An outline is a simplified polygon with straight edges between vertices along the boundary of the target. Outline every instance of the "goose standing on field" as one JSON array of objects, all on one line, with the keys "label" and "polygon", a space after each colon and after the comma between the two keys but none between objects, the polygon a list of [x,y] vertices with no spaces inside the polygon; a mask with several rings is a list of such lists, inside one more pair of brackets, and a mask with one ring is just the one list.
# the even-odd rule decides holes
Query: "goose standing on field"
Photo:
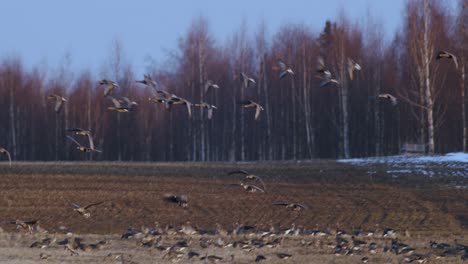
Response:
[{"label": "goose standing on field", "polygon": [[438,60],[442,58],[452,59],[455,65],[456,69],[458,69],[458,64],[457,57],[453,54],[449,52],[445,51],[439,51],[436,57],[436,60]]},{"label": "goose standing on field", "polygon": [[353,80],[353,74],[354,70],[360,71],[361,70],[361,66],[352,60],[353,59],[348,58],[348,71],[350,79],[351,80]]},{"label": "goose standing on field", "polygon": [[12,163],[11,156],[10,152],[4,148],[0,147],[0,154],[7,156],[9,161],[9,165],[11,168]]},{"label": "goose standing on field", "polygon": [[206,108],[207,110],[207,115],[208,119],[212,119],[214,109],[217,109],[217,107],[213,105],[203,102],[202,103],[196,104],[193,105],[197,107]]},{"label": "goose standing on field", "polygon": [[205,84],[204,91],[205,89],[205,92],[206,94],[210,87],[211,88],[219,89],[219,85],[215,83],[211,80],[207,80]]},{"label": "goose standing on field", "polygon": [[263,190],[266,190],[266,187],[264,182],[259,176],[255,175],[252,174],[244,170],[240,170],[236,171],[233,171],[228,173],[228,175],[232,175],[239,174],[245,175],[244,178],[248,180],[254,180],[261,183],[263,187]]},{"label": "goose standing on field", "polygon": [[386,99],[391,101],[389,102],[393,103],[391,104],[395,106],[398,104],[398,101],[396,97],[388,93],[384,93],[386,94],[379,94],[378,97],[381,98]]},{"label": "goose standing on field", "polygon": [[279,75],[278,75],[280,80],[284,78],[288,74],[292,76],[294,73],[291,68],[288,68],[286,64],[280,59],[278,59],[277,62],[278,65],[280,70]]},{"label": "goose standing on field", "polygon": [[98,82],[99,85],[104,85],[106,86],[104,92],[104,97],[107,97],[114,89],[119,87],[119,85],[115,82],[111,80],[103,79]]},{"label": "goose standing on field", "polygon": [[59,95],[53,94],[49,95],[48,95],[47,99],[50,100],[55,101],[55,105],[54,110],[56,113],[59,113],[63,106],[63,103],[68,101],[65,98]]},{"label": "goose standing on field", "polygon": [[85,218],[89,218],[91,215],[90,211],[88,209],[91,207],[96,206],[105,202],[103,201],[97,203],[93,203],[88,205],[84,207],[82,207],[79,205],[75,203],[68,201],[69,204],[74,207],[74,211],[78,212],[79,214],[84,216]]},{"label": "goose standing on field", "polygon": [[259,120],[258,119],[260,115],[260,112],[264,110],[264,108],[259,104],[251,100],[246,100],[248,101],[243,101],[238,103],[242,105],[242,106],[246,108],[255,107],[256,110],[255,115],[255,120]]},{"label": "goose standing on field", "polygon": [[147,85],[145,86],[150,86],[155,89],[157,86],[157,82],[153,80],[152,79],[149,74],[144,74],[144,80],[138,81],[135,82],[140,83]]},{"label": "goose standing on field", "polygon": [[252,78],[248,76],[244,73],[242,73],[244,72],[240,73],[239,77],[241,82],[242,82],[242,87],[245,88],[249,88],[251,84],[256,84],[255,80]]}]

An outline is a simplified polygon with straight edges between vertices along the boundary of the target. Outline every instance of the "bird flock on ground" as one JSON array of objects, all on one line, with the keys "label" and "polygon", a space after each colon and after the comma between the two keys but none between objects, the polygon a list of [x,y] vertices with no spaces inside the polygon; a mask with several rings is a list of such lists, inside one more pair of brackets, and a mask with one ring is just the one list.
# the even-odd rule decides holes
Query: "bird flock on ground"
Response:
[{"label": "bird flock on ground", "polygon": [[[370,254],[377,252],[377,243],[373,241],[365,241],[356,239],[363,235],[363,231],[353,231],[350,236],[341,230],[331,231],[310,230],[296,227],[294,223],[291,228],[284,230],[276,230],[272,227],[268,230],[260,230],[256,227],[240,225],[229,231],[224,230],[220,227],[214,230],[198,230],[190,226],[184,226],[178,230],[157,227],[152,229],[142,230],[129,229],[126,233],[122,235],[122,239],[138,238],[142,246],[151,247],[166,251],[164,258],[171,260],[177,260],[187,256],[188,258],[199,257],[205,264],[220,261],[221,257],[206,254],[200,257],[199,253],[192,251],[185,253],[185,249],[189,247],[194,242],[192,238],[181,240],[172,245],[163,245],[162,240],[162,235],[178,234],[182,233],[188,235],[212,235],[219,238],[200,238],[199,243],[202,248],[206,248],[212,245],[220,248],[231,247],[239,247],[243,250],[250,251],[264,247],[277,248],[288,236],[306,236],[301,242],[301,246],[308,246],[315,245],[321,248],[328,247],[337,255]],[[381,237],[391,237],[391,240],[382,240],[386,245],[381,247],[382,252],[390,252],[405,256],[404,262],[409,263],[413,262],[424,263],[432,256],[440,257],[461,254],[463,260],[468,259],[468,247],[457,243],[450,245],[431,241],[430,247],[434,250],[426,254],[414,254],[414,248],[399,242],[394,231],[390,229],[385,229]],[[192,116],[192,107],[199,107],[207,110],[207,118],[211,119],[216,106],[206,102],[194,103],[165,90],[159,89],[158,83],[152,79],[149,74],[145,74],[143,80],[135,81],[151,88],[152,96],[148,98],[149,102],[164,105],[168,110],[178,105],[186,106],[188,117]],[[104,79],[97,83],[105,87],[103,96],[108,98],[112,104],[106,109],[120,113],[132,112],[138,103],[126,97],[116,97],[110,96],[120,87],[115,81]],[[238,170],[227,173],[230,175],[242,175],[241,182],[224,184],[228,187],[240,187],[247,192],[256,193],[263,193],[267,190],[266,185],[262,178],[243,170]],[[91,131],[79,128],[70,128],[66,131],[74,136],[66,136],[76,147],[80,152],[99,153],[103,151],[96,149]],[[86,251],[102,248],[106,241],[101,241],[95,244],[83,244],[79,238],[57,242],[73,255],[79,255],[78,249]],[[323,59],[319,58],[316,72],[321,80],[320,87],[335,85],[340,85],[339,80],[335,79]],[[103,204],[105,200],[83,206],[67,200],[74,211],[86,218],[91,218],[90,208]],[[166,194],[161,198],[165,201],[176,204],[185,209],[190,205],[187,195]],[[308,208],[307,205],[287,201],[273,202],[272,206],[284,207],[292,212],[300,212]],[[23,229],[33,232],[38,224],[38,220],[23,220],[18,219],[5,222],[16,225],[18,229]],[[258,120],[264,108],[257,102],[249,99],[237,102],[244,108],[255,108],[254,120]],[[283,79],[289,76],[293,77],[295,73],[283,60],[278,59],[278,78]],[[67,100],[62,95],[52,94],[46,98],[54,102],[54,111],[59,114]],[[255,79],[242,72],[238,75],[242,88],[248,88],[256,84]],[[347,66],[349,79],[353,80],[356,71],[361,71],[361,66],[352,59],[348,59]],[[34,242],[31,247],[47,248],[55,243],[55,239],[47,238],[41,241]],[[453,60],[455,67],[458,67],[457,57],[446,51],[442,51],[437,54],[436,60],[444,58]],[[388,93],[383,93],[375,97],[388,100],[394,105],[398,105],[398,98]],[[205,92],[221,88],[214,82],[208,79],[203,88]],[[0,154],[7,156],[11,167],[12,158],[9,151],[0,147]],[[108,258],[123,261],[123,254],[109,254]],[[287,259],[293,256],[289,254],[277,252],[275,257]],[[263,255],[257,255],[253,261],[258,262],[266,261],[267,257]],[[87,144],[80,143],[75,137],[83,137],[87,139]],[[374,237],[374,231],[363,237],[368,240]],[[40,258],[47,258],[51,256],[42,252]],[[328,238],[318,243],[316,238]],[[362,262],[367,263],[368,257],[364,256]],[[307,236],[313,237],[311,241],[306,240]],[[334,241],[326,240],[334,236]],[[235,239],[235,235],[243,237]],[[230,262],[235,258],[232,254]]]}]

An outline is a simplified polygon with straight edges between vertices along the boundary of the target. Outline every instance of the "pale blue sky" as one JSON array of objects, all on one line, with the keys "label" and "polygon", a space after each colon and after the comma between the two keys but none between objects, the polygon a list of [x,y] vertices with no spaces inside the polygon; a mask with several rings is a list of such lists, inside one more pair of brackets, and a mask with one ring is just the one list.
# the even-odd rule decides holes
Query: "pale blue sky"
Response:
[{"label": "pale blue sky", "polygon": [[283,22],[300,22],[310,26],[317,32],[322,29],[326,20],[336,18],[340,11],[344,11],[352,21],[364,23],[368,11],[381,21],[384,27],[387,39],[391,39],[396,29],[402,24],[404,0],[327,0],[323,1],[303,0],[278,1],[274,0],[239,0],[235,1],[211,0],[169,0],[165,1],[149,0],[82,0],[78,1],[52,0],[0,0],[2,12],[0,16],[0,54],[2,58],[11,54],[20,55],[27,66],[45,64],[52,68],[57,66],[66,53],[71,53],[73,70],[80,70],[88,67],[93,70],[99,69],[106,61],[113,40],[120,39],[123,44],[126,57],[138,73],[145,71],[145,58],[148,54],[159,62],[164,59],[168,51],[176,49],[178,38],[182,37],[193,19],[202,15],[209,21],[211,31],[216,40],[222,43],[238,28],[244,18],[248,22],[250,32],[254,32],[260,22],[264,20],[270,33],[274,33]]}]

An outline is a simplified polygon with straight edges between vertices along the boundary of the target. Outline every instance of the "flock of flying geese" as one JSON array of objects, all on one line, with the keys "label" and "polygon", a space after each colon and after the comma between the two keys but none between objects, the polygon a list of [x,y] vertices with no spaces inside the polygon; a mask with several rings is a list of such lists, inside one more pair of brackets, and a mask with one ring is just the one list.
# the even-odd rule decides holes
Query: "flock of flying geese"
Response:
[{"label": "flock of flying geese", "polygon": [[[217,108],[216,106],[205,102],[196,103],[192,103],[188,100],[167,91],[158,88],[158,84],[149,74],[145,74],[143,80],[135,81],[151,88],[152,96],[148,98],[149,101],[158,104],[164,104],[169,111],[173,105],[182,105],[187,108],[188,116],[191,117],[193,107],[199,107],[207,110],[207,119],[212,119],[213,113]],[[98,82],[99,85],[105,86],[104,97],[108,97],[114,106],[108,106],[108,110],[115,111],[121,113],[131,112],[138,103],[124,96],[117,98],[112,97],[111,93],[120,86],[115,81],[104,79]],[[102,152],[96,149],[90,131],[79,128],[75,128],[66,130],[80,136],[84,136],[88,138],[89,145],[85,146],[71,136],[66,137],[76,145],[78,150],[82,152]],[[331,85],[340,85],[340,82],[332,76],[330,69],[326,67],[325,63],[322,57],[318,57],[317,77],[321,79],[320,87],[325,87]],[[288,76],[294,76],[294,71],[282,60],[278,58],[277,63],[279,71],[278,76],[280,80]],[[255,120],[259,119],[261,113],[264,109],[259,103],[252,100],[243,100],[238,103],[245,108],[255,108]],[[55,102],[54,111],[59,113],[67,99],[60,95],[52,94],[46,98]],[[255,79],[241,71],[238,78],[241,82],[242,88],[247,88],[256,84]],[[353,60],[348,57],[347,68],[350,80],[354,79],[354,71],[361,71],[361,66]],[[452,53],[445,51],[439,51],[436,57],[436,61],[443,58],[452,60],[458,70],[458,64],[457,57]],[[388,99],[395,107],[398,103],[398,99],[393,95],[389,93],[378,94],[377,98]],[[220,89],[219,85],[209,79],[205,84],[204,88],[205,94],[211,89]],[[8,158],[10,166],[12,158],[10,153],[7,149],[0,147],[0,155],[4,155]]]}]

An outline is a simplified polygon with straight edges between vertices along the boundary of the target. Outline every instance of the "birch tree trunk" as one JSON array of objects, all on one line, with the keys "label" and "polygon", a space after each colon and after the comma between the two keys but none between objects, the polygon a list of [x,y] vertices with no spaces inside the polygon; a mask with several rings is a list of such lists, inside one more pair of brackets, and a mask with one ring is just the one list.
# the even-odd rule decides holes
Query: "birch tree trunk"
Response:
[{"label": "birch tree trunk", "polygon": [[425,76],[425,91],[426,107],[427,121],[428,143],[427,141],[428,147],[428,154],[434,154],[435,149],[434,134],[434,130],[433,107],[434,107],[432,94],[432,90],[430,76],[430,70],[429,66],[432,53],[429,49],[433,47],[429,47],[428,30],[429,30],[428,25],[429,20],[428,13],[428,4],[427,0],[424,0],[424,45],[423,50],[424,62],[425,68],[424,66]]},{"label": "birch tree trunk", "polygon": [[15,106],[14,102],[15,98],[14,93],[14,89],[13,85],[10,84],[10,104],[9,111],[10,119],[10,123],[11,129],[10,127],[11,136],[12,148],[11,146],[13,158],[14,156],[15,158],[17,153],[16,138],[16,134],[15,123],[16,125],[15,118]]}]

